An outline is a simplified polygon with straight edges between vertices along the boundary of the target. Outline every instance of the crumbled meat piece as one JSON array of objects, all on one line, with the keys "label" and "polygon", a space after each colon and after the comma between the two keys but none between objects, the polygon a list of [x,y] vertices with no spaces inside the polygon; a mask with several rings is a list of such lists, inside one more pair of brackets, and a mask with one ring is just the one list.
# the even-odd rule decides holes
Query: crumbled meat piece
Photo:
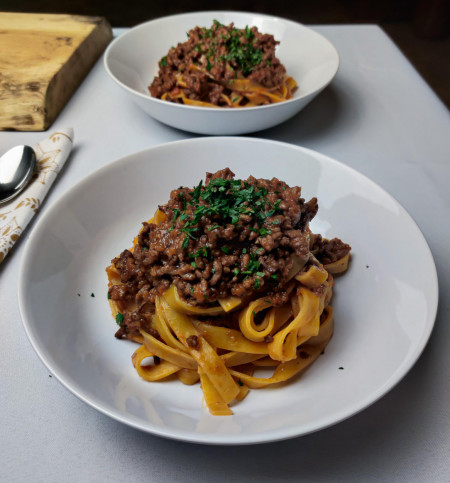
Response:
[{"label": "crumbled meat piece", "polygon": [[330,239],[330,240],[322,238],[320,235],[315,235],[313,243],[311,250],[315,255],[318,260],[324,265],[335,262],[339,260],[345,256],[351,251],[351,247],[337,238]]},{"label": "crumbled meat piece", "polygon": [[197,336],[196,335],[192,335],[188,337],[187,336],[186,342],[188,346],[194,349],[198,349],[199,347],[199,340]]}]

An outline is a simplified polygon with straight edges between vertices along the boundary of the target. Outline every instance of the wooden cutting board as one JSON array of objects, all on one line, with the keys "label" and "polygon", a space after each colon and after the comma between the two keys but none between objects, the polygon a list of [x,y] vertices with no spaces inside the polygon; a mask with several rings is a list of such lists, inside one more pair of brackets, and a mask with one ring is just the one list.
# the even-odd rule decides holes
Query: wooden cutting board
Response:
[{"label": "wooden cutting board", "polygon": [[0,130],[37,131],[47,130],[101,54],[112,38],[112,30],[105,18],[65,15],[35,14],[25,14],[0,12]]}]

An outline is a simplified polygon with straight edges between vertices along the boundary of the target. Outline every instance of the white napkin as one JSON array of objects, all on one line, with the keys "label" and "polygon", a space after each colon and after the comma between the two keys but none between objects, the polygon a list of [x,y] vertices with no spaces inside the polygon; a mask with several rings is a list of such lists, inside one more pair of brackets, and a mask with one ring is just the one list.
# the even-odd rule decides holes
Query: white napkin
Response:
[{"label": "white napkin", "polygon": [[54,133],[48,138],[37,144],[34,148],[37,160],[35,172],[30,182],[26,188],[19,196],[0,206],[0,263],[4,260],[10,250],[39,208],[52,184],[66,161],[72,148],[73,140],[73,129],[67,128]]}]

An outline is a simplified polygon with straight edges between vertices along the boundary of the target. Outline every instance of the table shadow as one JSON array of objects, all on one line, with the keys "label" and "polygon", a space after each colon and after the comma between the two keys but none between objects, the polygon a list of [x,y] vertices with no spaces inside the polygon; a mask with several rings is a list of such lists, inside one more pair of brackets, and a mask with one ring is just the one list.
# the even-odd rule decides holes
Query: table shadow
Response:
[{"label": "table shadow", "polygon": [[343,85],[330,85],[314,99],[301,111],[289,120],[275,127],[251,134],[252,137],[257,137],[273,139],[298,145],[306,144],[323,139],[327,136],[331,137],[344,130],[350,134],[355,127],[361,116],[360,110],[358,109],[359,101],[355,97],[356,93],[349,93]]}]

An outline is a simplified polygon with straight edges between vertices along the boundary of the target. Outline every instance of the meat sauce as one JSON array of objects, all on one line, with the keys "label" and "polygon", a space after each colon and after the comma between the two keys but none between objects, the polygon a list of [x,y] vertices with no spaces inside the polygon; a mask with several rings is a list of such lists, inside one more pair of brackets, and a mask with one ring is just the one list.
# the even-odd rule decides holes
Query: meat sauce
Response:
[{"label": "meat sauce", "polygon": [[151,316],[154,312],[156,296],[162,295],[173,283],[182,298],[192,305],[204,307],[214,304],[217,300],[232,296],[248,299],[264,296],[276,307],[288,301],[286,287],[291,277],[310,262],[312,248],[319,262],[329,263],[337,260],[349,253],[351,247],[338,239],[327,240],[310,232],[308,224],[317,213],[318,205],[316,197],[306,202],[301,196],[301,187],[292,187],[276,178],[269,180],[250,177],[246,180],[236,180],[230,169],[226,168],[213,174],[207,173],[205,183],[201,182],[193,189],[181,187],[172,191],[168,203],[159,207],[166,220],[158,224],[144,222],[133,251],[125,250],[111,262],[119,272],[121,283],[109,288],[110,299],[129,305],[137,304],[137,309],[123,313],[124,319],[115,337],[131,337],[139,333],[140,328],[149,331]]},{"label": "meat sauce", "polygon": [[[226,26],[215,21],[210,29],[196,27],[188,32],[188,40],[170,49],[167,55],[162,58],[159,63],[159,71],[149,88],[150,94],[154,97],[161,98],[163,94],[177,89],[177,78],[182,72],[186,96],[190,99],[209,103],[219,106],[227,106],[221,94],[231,94],[226,84],[233,79],[248,79],[266,88],[271,89],[282,84],[286,76],[286,70],[275,54],[275,48],[278,43],[272,35],[260,33],[256,27],[241,29],[235,28],[233,24]],[[166,100],[172,100],[170,96]]]}]

